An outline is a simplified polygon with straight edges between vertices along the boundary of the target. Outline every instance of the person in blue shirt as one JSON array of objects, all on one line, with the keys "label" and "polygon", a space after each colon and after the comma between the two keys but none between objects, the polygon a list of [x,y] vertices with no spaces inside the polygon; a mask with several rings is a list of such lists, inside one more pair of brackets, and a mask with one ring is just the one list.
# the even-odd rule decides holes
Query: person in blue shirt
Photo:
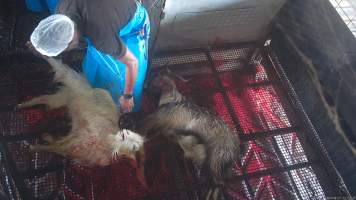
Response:
[{"label": "person in blue shirt", "polygon": [[146,74],[148,53],[148,42],[150,30],[149,18],[146,9],[138,2],[134,0],[60,0],[56,5],[56,9],[52,9],[54,13],[40,22],[31,35],[30,40],[30,45],[38,52],[45,56],[56,56],[63,52],[78,47],[80,38],[84,38],[88,45],[83,63],[83,72],[90,84],[94,87],[102,88],[109,91],[115,103],[120,106],[121,110],[125,112],[138,111],[140,107],[141,99],[141,95]]}]

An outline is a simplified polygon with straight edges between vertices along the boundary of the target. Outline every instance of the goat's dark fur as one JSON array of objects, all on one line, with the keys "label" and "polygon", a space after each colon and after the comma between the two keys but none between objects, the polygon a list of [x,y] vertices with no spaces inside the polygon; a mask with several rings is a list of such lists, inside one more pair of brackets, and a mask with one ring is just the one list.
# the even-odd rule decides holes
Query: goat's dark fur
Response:
[{"label": "goat's dark fur", "polygon": [[234,162],[238,157],[239,153],[239,139],[232,133],[224,122],[219,117],[198,106],[187,101],[178,91],[172,78],[165,74],[160,74],[153,80],[152,86],[159,88],[162,92],[158,109],[145,120],[142,128],[149,139],[155,136],[162,135],[170,140],[177,143],[184,151],[184,157],[193,161],[194,163],[207,169],[211,176],[213,183],[217,185],[223,184],[225,180],[231,177],[232,173],[232,166]]}]

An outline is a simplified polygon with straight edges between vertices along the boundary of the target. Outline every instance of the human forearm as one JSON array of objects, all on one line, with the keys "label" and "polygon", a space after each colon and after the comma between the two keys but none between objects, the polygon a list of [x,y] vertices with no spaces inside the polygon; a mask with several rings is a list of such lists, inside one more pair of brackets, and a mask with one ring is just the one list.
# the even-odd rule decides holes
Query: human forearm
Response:
[{"label": "human forearm", "polygon": [[135,63],[127,64],[126,65],[126,82],[125,87],[124,94],[132,94],[133,92],[134,85],[137,77],[138,65],[136,61]]},{"label": "human forearm", "polygon": [[124,94],[132,94],[133,92],[134,85],[137,77],[138,69],[138,61],[131,51],[128,49],[126,49],[126,51],[125,55],[118,59],[126,65],[126,69],[125,84]]}]

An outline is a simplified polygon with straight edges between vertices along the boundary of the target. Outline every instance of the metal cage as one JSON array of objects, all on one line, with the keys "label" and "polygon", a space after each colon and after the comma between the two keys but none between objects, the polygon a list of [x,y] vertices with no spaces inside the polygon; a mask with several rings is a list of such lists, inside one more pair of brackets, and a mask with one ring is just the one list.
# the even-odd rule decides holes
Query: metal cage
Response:
[{"label": "metal cage", "polygon": [[[189,83],[177,81],[178,89],[193,102],[214,112],[226,122],[234,133],[240,135],[242,150],[241,159],[235,162],[235,179],[224,187],[221,199],[326,199],[332,197],[349,197],[348,192],[327,154],[316,132],[308,119],[277,58],[268,47],[257,48],[253,43],[240,46],[215,49],[199,49],[181,52],[158,53],[151,61],[151,74],[167,67],[177,74],[189,80]],[[179,164],[181,157],[167,144],[150,144],[148,148],[150,162],[147,163],[146,175],[147,187],[142,187],[135,177],[135,164],[124,161],[103,169],[99,168],[90,169],[76,165],[56,155],[48,153],[29,153],[26,148],[29,143],[39,143],[39,133],[50,130],[55,131],[68,129],[68,120],[64,108],[49,112],[40,107],[35,107],[24,110],[14,110],[14,105],[32,96],[54,92],[58,86],[52,83],[52,75],[48,66],[28,55],[19,54],[1,59],[0,86],[1,152],[0,156],[1,174],[1,187],[11,199],[102,199],[118,198],[118,196],[110,196],[110,191],[126,193],[119,199],[199,199],[205,186],[201,183],[204,177],[195,166],[187,170]],[[143,99],[142,116],[153,111],[158,99],[147,91]],[[113,182],[121,187],[112,187]]]}]

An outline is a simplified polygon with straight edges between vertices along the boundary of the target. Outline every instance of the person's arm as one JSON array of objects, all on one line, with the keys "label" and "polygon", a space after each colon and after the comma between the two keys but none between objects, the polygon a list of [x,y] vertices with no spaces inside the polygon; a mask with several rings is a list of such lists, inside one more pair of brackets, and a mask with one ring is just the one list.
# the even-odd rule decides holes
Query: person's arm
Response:
[{"label": "person's arm", "polygon": [[[138,61],[134,54],[125,46],[126,50],[125,49],[125,53],[122,57],[116,58],[120,61],[126,65],[126,72],[125,83],[124,94],[128,95],[132,95],[133,91],[134,85],[136,81],[138,70]],[[126,98],[123,96],[120,97],[121,110],[125,112],[131,112],[134,105],[133,98]]]},{"label": "person's arm", "polygon": [[129,112],[133,109],[134,103],[133,98],[127,98],[127,95],[132,95],[134,86],[136,79],[138,71],[138,60],[132,52],[130,51],[117,33],[117,25],[111,21],[109,21],[108,24],[112,24],[112,26],[102,25],[106,23],[100,22],[97,27],[92,27],[89,31],[89,35],[96,49],[112,56],[117,60],[121,62],[125,65],[126,69],[125,78],[125,83],[124,94],[126,94],[126,98],[123,96],[119,97],[120,107],[123,112]]},{"label": "person's arm", "polygon": [[124,94],[132,94],[135,81],[136,81],[138,69],[138,61],[134,54],[126,47],[125,54],[121,57],[117,59],[119,60],[126,65],[126,82],[125,87]]}]

